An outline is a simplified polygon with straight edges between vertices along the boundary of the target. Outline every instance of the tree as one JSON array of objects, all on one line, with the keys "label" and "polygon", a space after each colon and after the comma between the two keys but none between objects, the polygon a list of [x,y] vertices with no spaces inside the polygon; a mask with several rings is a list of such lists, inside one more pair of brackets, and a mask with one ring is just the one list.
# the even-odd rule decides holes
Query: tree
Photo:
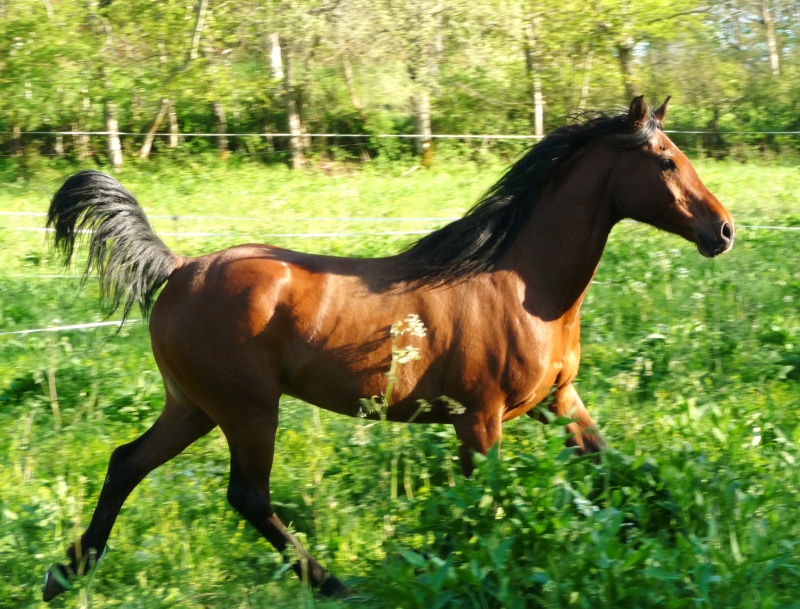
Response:
[{"label": "tree", "polygon": [[[751,0],[595,0],[486,0],[477,4],[450,0],[161,0],[19,0],[0,2],[3,27],[0,31],[0,116],[7,154],[71,154],[83,160],[93,154],[117,167],[123,160],[119,131],[141,132],[139,156],[145,158],[158,149],[160,132],[170,148],[179,145],[179,119],[185,133],[217,131],[216,150],[224,157],[230,149],[287,153],[294,167],[306,166],[312,147],[308,132],[418,135],[417,150],[427,165],[433,159],[433,133],[545,133],[575,109],[620,107],[636,94],[677,97],[671,124],[720,130],[797,127],[800,114],[800,0]],[[369,158],[365,145],[374,153],[399,155],[411,145],[372,137],[360,143],[361,158]],[[263,133],[288,132],[290,137],[262,147],[256,140],[228,139],[223,134],[245,131]],[[26,131],[79,131],[71,141],[58,135],[34,136]],[[105,149],[91,150],[98,139],[83,133],[103,129]],[[327,152],[335,141],[317,140],[317,151]],[[514,144],[498,143],[496,147],[515,152]],[[758,144],[771,146],[776,140],[760,137]],[[472,148],[473,142],[452,145]]]}]

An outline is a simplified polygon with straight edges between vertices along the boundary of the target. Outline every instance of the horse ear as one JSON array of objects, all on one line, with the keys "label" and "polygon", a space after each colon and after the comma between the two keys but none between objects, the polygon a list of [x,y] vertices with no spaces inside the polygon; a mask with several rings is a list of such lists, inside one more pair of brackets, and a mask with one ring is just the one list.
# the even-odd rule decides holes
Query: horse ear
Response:
[{"label": "horse ear", "polygon": [[640,130],[647,120],[648,108],[644,100],[644,96],[641,95],[634,98],[631,103],[628,114],[628,120],[631,126],[636,130]]},{"label": "horse ear", "polygon": [[666,117],[667,111],[667,106],[672,96],[668,96],[663,103],[654,113],[655,117],[662,123],[663,123]]}]

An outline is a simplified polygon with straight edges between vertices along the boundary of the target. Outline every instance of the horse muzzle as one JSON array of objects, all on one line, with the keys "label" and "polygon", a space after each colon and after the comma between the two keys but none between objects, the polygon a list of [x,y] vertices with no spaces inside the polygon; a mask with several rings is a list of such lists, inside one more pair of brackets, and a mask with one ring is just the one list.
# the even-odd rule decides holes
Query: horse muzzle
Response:
[{"label": "horse muzzle", "polygon": [[729,250],[733,247],[735,232],[733,224],[727,221],[722,221],[715,224],[711,230],[703,231],[698,234],[695,242],[698,250],[705,257],[712,258],[721,254]]}]

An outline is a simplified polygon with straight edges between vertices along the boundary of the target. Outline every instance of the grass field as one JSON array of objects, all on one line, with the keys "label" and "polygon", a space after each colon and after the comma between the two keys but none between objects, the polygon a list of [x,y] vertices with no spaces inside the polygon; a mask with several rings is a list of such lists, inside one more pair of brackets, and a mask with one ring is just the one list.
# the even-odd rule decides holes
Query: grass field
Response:
[{"label": "grass field", "polygon": [[[357,590],[350,601],[323,601],[308,593],[271,547],[225,503],[228,457],[225,441],[217,430],[150,476],[129,498],[111,537],[111,549],[95,576],[52,603],[58,607],[426,607],[800,607],[800,273],[800,233],[747,226],[800,226],[800,174],[796,165],[696,162],[699,173],[738,221],[736,247],[720,259],[704,260],[687,241],[629,222],[616,227],[582,311],[583,357],[577,387],[612,448],[597,464],[564,453],[562,431],[524,418],[506,424],[502,453],[483,460],[473,480],[460,477],[452,431],[447,427],[377,425],[335,416],[290,399],[283,406],[272,492],[279,515],[294,526],[316,558]],[[114,328],[0,336],[0,607],[37,607],[44,573],[88,523],[112,449],[139,436],[159,414],[162,392],[143,323]],[[197,254],[251,240],[322,253],[373,257],[399,250],[414,236],[378,233],[431,229],[462,212],[499,176],[500,166],[451,165],[411,172],[400,165],[327,174],[201,161],[127,170],[118,177],[136,195],[169,245],[182,254]],[[52,258],[43,241],[42,217],[0,214],[0,333],[103,320],[92,280],[82,292]],[[0,171],[0,211],[43,213],[65,168],[43,167],[27,180]],[[319,237],[275,236],[300,233],[328,234]]]}]

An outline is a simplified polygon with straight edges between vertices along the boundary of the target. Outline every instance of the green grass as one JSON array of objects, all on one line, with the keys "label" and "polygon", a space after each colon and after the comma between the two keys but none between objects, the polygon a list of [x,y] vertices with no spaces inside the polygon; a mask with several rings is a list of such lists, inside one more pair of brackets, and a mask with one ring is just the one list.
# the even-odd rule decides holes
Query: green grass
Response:
[{"label": "green grass", "polygon": [[[583,359],[577,387],[613,449],[598,464],[564,454],[562,432],[525,418],[506,424],[502,454],[484,459],[474,480],[460,477],[452,431],[448,427],[375,425],[335,416],[293,400],[284,402],[272,488],[278,513],[297,530],[320,561],[355,587],[362,605],[372,607],[800,607],[800,420],[799,233],[748,229],[742,225],[800,225],[800,181],[796,166],[702,162],[697,170],[740,224],[733,252],[709,261],[683,240],[630,222],[616,227],[583,310]],[[0,607],[37,607],[44,572],[89,521],[112,448],[142,433],[159,413],[162,392],[144,324],[131,324],[114,337],[113,329],[0,337]],[[94,579],[53,602],[57,607],[343,607],[354,603],[324,602],[305,591],[293,574],[282,571],[281,559],[225,502],[228,456],[223,437],[216,431],[149,476],[126,503],[112,535],[110,551]],[[152,219],[157,231],[235,233],[233,237],[165,237],[180,253],[197,254],[276,233],[427,229],[441,222],[343,224],[320,218],[449,217],[461,214],[497,177],[501,168],[449,164],[427,172],[392,166],[328,176],[245,164],[228,166],[186,161],[183,166],[130,167],[119,177],[152,215],[214,215],[251,220]],[[37,233],[0,229],[0,332],[102,320],[93,281],[80,293],[75,280],[41,278],[62,272]],[[328,239],[270,238],[275,244],[322,253],[373,256],[394,252],[414,237],[364,235]],[[43,212],[64,168],[43,166],[31,179],[0,183],[0,210]],[[39,218],[0,216],[0,227],[41,227]]]}]

